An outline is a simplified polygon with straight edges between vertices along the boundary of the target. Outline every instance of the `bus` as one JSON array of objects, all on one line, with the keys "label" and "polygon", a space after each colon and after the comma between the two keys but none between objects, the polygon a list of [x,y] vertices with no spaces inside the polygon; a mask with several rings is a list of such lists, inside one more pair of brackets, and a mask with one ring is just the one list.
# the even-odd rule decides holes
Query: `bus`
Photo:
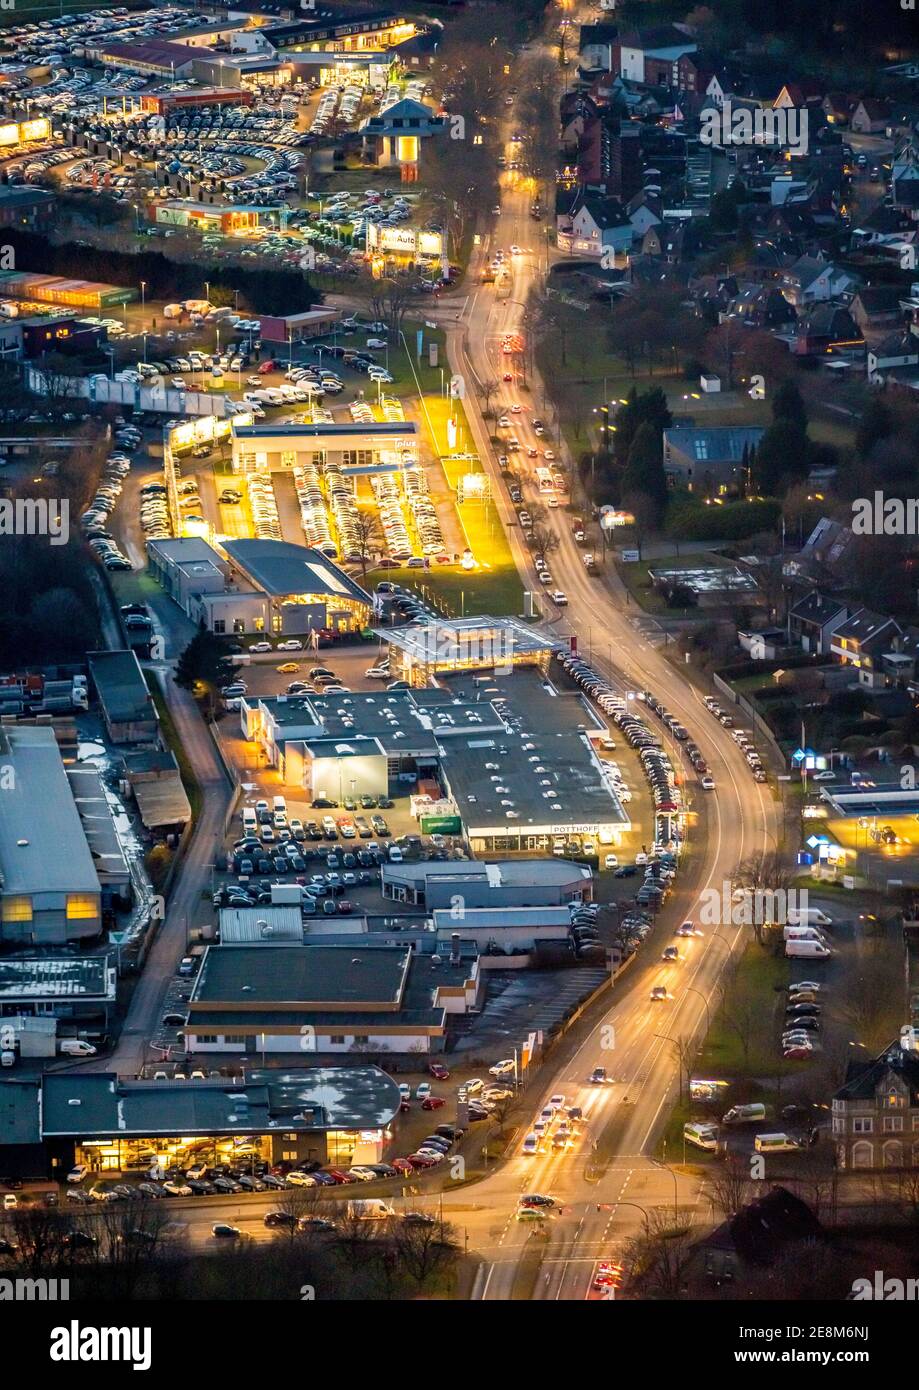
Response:
[{"label": "bus", "polygon": [[537,467],[535,474],[539,492],[543,494],[554,494],[556,490],[556,482],[550,469],[545,467]]}]

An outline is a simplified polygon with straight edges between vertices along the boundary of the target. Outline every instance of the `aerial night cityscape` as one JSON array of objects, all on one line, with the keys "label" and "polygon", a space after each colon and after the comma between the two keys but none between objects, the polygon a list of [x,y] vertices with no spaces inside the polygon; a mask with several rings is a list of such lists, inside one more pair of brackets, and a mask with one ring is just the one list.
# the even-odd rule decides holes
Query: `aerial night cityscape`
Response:
[{"label": "aerial night cityscape", "polygon": [[[913,0],[407,0],[0,1],[0,1299],[6,1348],[34,1326],[31,1366],[164,1372],[201,1336],[176,1304],[240,1302],[278,1369],[297,1366],[283,1304],[389,1303],[438,1303],[443,1329],[504,1334],[523,1303],[620,1304],[580,1316],[640,1336],[658,1365],[884,1364],[889,1314],[855,1304],[919,1301],[919,28]],[[203,1370],[238,1372],[238,1343],[226,1332],[198,1350]],[[679,1330],[660,1347],[660,1303]]]}]

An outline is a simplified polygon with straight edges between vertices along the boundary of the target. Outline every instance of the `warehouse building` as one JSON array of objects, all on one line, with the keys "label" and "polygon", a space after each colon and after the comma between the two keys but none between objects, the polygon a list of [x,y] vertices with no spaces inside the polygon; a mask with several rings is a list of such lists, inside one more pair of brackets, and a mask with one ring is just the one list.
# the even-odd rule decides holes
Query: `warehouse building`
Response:
[{"label": "warehouse building", "polygon": [[190,997],[185,1036],[187,1051],[197,1054],[230,1053],[256,1054],[310,1052],[329,1054],[359,1050],[381,1053],[437,1053],[445,1048],[447,1013],[464,1013],[476,1004],[479,980],[477,960],[416,956],[409,946],[278,946],[267,951],[256,945],[208,947]]},{"label": "warehouse building", "polygon": [[592,872],[586,865],[551,858],[542,860],[458,861],[406,861],[400,864],[385,863],[382,867],[382,892],[384,897],[433,912],[455,908],[458,898],[465,913],[473,909],[488,911],[517,908],[562,908],[567,921],[567,904],[590,899],[592,895]]},{"label": "warehouse building", "polygon": [[[42,1079],[38,1113],[41,1133],[55,1168],[64,1172],[75,1162],[86,1163],[93,1173],[142,1172],[155,1166],[187,1168],[195,1163],[235,1165],[262,1158],[271,1163],[315,1160],[344,1166],[380,1160],[388,1128],[399,1108],[398,1085],[374,1065],[326,1067],[299,1067],[291,1070],[249,1071],[240,1080],[221,1077],[190,1081],[142,1081],[103,1072],[47,1073]],[[13,1134],[27,1139],[32,1129],[21,1112]],[[0,1143],[4,1143],[4,1129],[0,1121]]]},{"label": "warehouse building", "polygon": [[[233,566],[229,581],[250,589],[266,597],[265,630],[287,636],[297,636],[325,629],[343,633],[360,631],[368,624],[373,600],[349,575],[320,551],[283,541],[250,539],[226,540],[222,548]],[[206,612],[209,600],[205,598],[202,607]]]},{"label": "warehouse building", "polygon": [[328,462],[338,465],[345,476],[356,477],[360,473],[389,472],[416,465],[418,448],[418,427],[414,421],[396,422],[317,424],[243,424],[232,421],[232,470],[237,473],[289,471],[295,467]]},{"label": "warehouse building", "polygon": [[104,1033],[116,999],[116,969],[111,956],[102,954],[89,956],[0,957],[0,1018],[17,1015],[54,1018],[72,1021]]},{"label": "warehouse building", "polygon": [[42,302],[85,311],[89,310],[98,311],[132,302],[138,298],[138,290],[103,283],[23,271],[1,271],[0,276],[0,298]]},{"label": "warehouse building", "polygon": [[88,667],[101,708],[108,736],[115,744],[155,742],[159,731],[158,716],[135,652],[131,650],[94,651],[87,654]]},{"label": "warehouse building", "polygon": [[4,772],[3,789],[0,793],[0,943],[27,945],[60,945],[98,936],[102,929],[102,892],[100,881],[64,766],[54,731],[50,726],[20,725],[0,728],[0,758]]}]

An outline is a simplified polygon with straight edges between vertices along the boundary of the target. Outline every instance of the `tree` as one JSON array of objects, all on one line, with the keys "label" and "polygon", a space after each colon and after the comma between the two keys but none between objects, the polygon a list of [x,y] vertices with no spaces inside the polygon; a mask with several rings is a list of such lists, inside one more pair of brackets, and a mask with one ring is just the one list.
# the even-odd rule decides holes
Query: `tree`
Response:
[{"label": "tree", "polygon": [[355,509],[353,533],[354,547],[358,553],[361,566],[362,577],[366,576],[371,560],[385,549],[385,537],[379,515],[376,510],[360,507]]},{"label": "tree", "polygon": [[672,425],[672,418],[664,392],[659,388],[653,388],[641,394],[633,387],[625,405],[618,409],[615,418],[614,451],[617,461],[624,465],[638,429],[645,423],[653,428],[658,444],[662,449],[662,432]]},{"label": "tree", "polygon": [[533,533],[531,545],[534,554],[544,560],[548,554],[559,547],[559,538],[557,533],[544,524],[535,523],[533,527]]},{"label": "tree", "polygon": [[729,1154],[719,1166],[711,1170],[708,1179],[708,1186],[715,1205],[727,1218],[736,1214],[753,1199],[754,1185],[751,1178],[749,1165],[744,1156]]},{"label": "tree", "polygon": [[446,1273],[457,1262],[458,1250],[454,1229],[444,1222],[400,1221],[393,1223],[393,1241],[397,1262],[420,1291]]},{"label": "tree", "polygon": [[785,380],[773,394],[771,403],[773,419],[776,423],[785,422],[798,430],[802,435],[806,434],[808,423],[807,411],[799,389],[792,380]]},{"label": "tree", "polygon": [[655,521],[661,522],[668,495],[668,487],[663,464],[661,435],[651,423],[643,423],[639,427],[631,444],[622,477],[622,492],[625,497],[643,495],[649,499],[655,508]]},{"label": "tree", "polygon": [[747,198],[747,189],[740,179],[735,179],[731,185],[720,190],[711,200],[709,218],[713,231],[726,235],[736,232],[740,224],[739,208]]},{"label": "tree", "polygon": [[875,444],[891,435],[894,429],[894,420],[892,412],[887,404],[878,394],[873,394],[862,412],[856,431],[855,442],[856,451],[860,458],[866,459]]},{"label": "tree", "polygon": [[214,689],[228,674],[226,650],[216,635],[202,628],[191,640],[180,655],[176,666],[175,683],[185,689],[193,689],[198,682]]},{"label": "tree", "polygon": [[795,424],[783,419],[769,426],[756,447],[752,470],[754,486],[759,494],[766,497],[782,495],[788,487],[806,478],[809,466],[807,436]]},{"label": "tree", "polygon": [[647,1212],[642,1232],[628,1241],[623,1253],[623,1261],[629,1286],[641,1294],[676,1299],[682,1294],[689,1264],[693,1254],[694,1236],[691,1225],[675,1226],[673,1213],[667,1208],[654,1208]]}]

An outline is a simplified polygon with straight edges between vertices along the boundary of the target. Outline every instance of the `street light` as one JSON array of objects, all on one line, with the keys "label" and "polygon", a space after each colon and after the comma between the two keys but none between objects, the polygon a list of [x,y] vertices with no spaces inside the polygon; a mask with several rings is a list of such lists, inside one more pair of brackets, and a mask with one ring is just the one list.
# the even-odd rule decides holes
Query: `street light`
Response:
[{"label": "street light", "polygon": [[[655,1166],[669,1173],[674,1182],[674,1218],[677,1222],[679,1218],[678,1197],[678,1185],[675,1171],[667,1164],[664,1158],[658,1160],[650,1156],[649,1157],[650,1162]],[[666,1139],[664,1142],[664,1155],[666,1152]]]}]

